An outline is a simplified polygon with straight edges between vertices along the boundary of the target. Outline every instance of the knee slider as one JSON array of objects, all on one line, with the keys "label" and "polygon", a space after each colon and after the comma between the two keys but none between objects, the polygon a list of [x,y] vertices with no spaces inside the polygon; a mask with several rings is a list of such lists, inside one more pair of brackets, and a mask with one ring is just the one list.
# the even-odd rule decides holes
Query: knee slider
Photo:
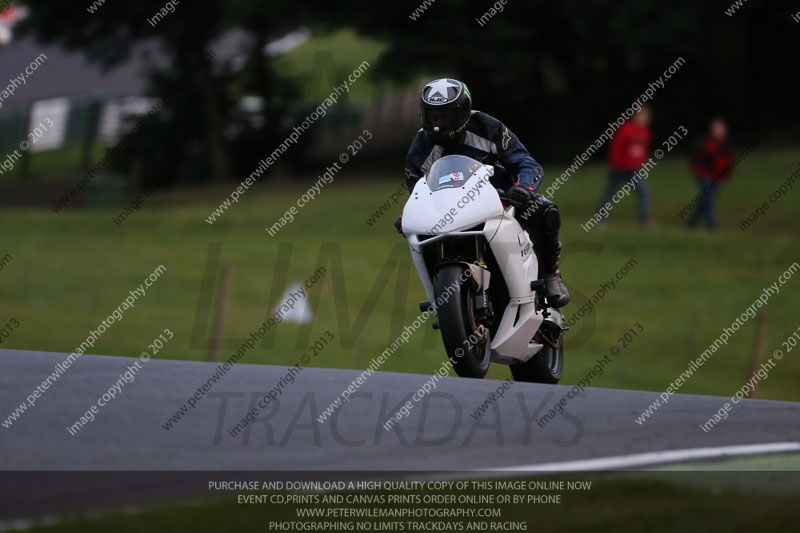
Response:
[{"label": "knee slider", "polygon": [[545,232],[552,234],[557,233],[560,228],[561,222],[560,217],[560,213],[556,205],[552,203],[549,203],[544,206],[542,214],[542,226]]}]

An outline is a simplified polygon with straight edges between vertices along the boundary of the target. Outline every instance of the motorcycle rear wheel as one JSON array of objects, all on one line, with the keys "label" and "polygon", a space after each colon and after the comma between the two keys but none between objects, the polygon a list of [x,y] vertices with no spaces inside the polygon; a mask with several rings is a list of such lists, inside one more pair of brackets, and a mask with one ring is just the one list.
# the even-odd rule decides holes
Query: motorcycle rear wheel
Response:
[{"label": "motorcycle rear wheel", "polygon": [[515,381],[556,384],[561,380],[564,364],[564,348],[562,331],[556,330],[556,326],[548,326],[546,321],[534,339],[543,344],[542,350],[527,361],[519,364],[509,365]]}]

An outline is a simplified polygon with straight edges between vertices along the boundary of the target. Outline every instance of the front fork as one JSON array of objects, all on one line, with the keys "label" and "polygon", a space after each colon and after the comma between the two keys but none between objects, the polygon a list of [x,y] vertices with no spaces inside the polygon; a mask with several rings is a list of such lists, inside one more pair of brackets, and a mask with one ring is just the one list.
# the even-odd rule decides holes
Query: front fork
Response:
[{"label": "front fork", "polygon": [[[475,258],[469,261],[457,256],[451,256],[445,248],[445,241],[440,241],[436,244],[437,248],[436,265],[456,263],[462,264],[475,284],[473,314],[477,333],[481,339],[490,332],[490,326],[494,317],[491,299],[488,292],[491,279],[491,274],[486,264],[485,257],[486,242],[476,237],[473,241]],[[421,309],[425,306],[426,302],[421,302]]]}]

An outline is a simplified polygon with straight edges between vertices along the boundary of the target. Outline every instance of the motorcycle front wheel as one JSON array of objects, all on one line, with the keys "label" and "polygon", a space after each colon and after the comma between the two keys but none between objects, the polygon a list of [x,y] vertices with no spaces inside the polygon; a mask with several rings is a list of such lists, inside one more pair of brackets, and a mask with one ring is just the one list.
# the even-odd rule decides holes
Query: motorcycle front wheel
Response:
[{"label": "motorcycle front wheel", "polygon": [[439,304],[437,311],[444,346],[451,363],[459,377],[482,378],[486,375],[490,363],[489,336],[488,329],[478,324],[475,319],[475,304],[476,286],[472,279],[465,275],[466,266],[460,264],[448,264],[440,268],[435,279],[435,289],[436,299]]}]

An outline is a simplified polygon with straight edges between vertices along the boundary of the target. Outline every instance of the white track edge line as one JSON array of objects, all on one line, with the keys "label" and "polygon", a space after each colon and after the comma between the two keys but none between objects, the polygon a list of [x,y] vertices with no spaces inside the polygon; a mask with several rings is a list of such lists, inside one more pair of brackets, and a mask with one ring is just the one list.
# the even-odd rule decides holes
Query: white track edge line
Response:
[{"label": "white track edge line", "polygon": [[493,468],[480,470],[486,472],[573,472],[624,469],[704,459],[711,459],[729,457],[778,453],[795,452],[800,451],[800,442],[777,442],[759,444],[723,446],[660,451],[635,454],[558,462],[530,464]]}]

